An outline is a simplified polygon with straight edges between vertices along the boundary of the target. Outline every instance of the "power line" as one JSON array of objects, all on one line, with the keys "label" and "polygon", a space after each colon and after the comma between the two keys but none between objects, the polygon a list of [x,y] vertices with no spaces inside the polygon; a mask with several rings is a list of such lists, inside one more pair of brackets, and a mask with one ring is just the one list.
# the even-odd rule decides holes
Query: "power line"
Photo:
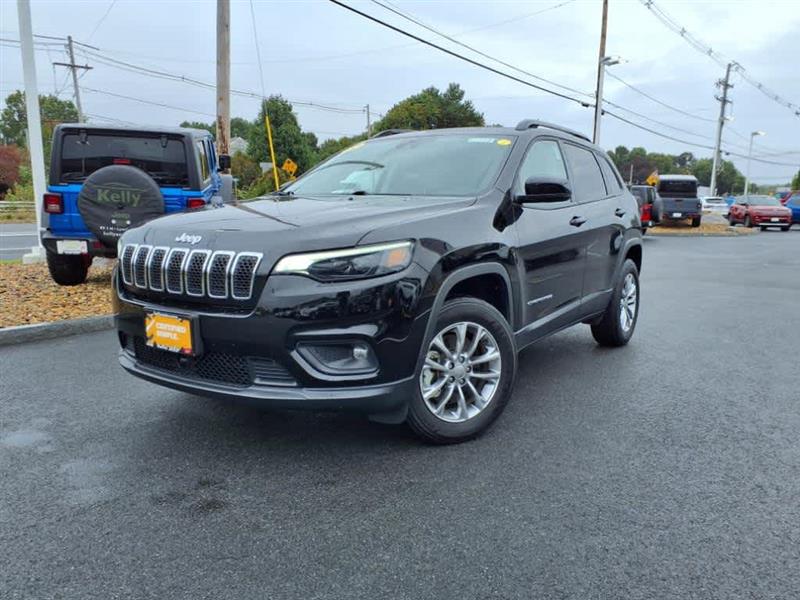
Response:
[{"label": "power line", "polygon": [[[691,146],[710,150],[714,150],[714,146],[700,144],[671,136],[652,129],[640,124],[605,109],[604,113],[622,122],[660,137]],[[800,165],[800,163],[786,163],[766,160],[754,157],[751,157],[751,160],[766,164],[794,167]],[[724,148],[721,151],[727,155],[734,156],[741,158],[748,158],[747,154],[742,154],[730,151]]]},{"label": "power line", "polygon": [[[83,54],[104,65],[126,71],[163,79],[175,81],[211,90],[217,89],[215,85],[190,77],[138,65],[106,56],[100,53],[83,49]],[[338,107],[327,104],[310,101],[304,101],[288,99],[292,104],[312,108],[345,114],[363,114],[363,108],[353,109]],[[230,93],[243,97],[262,99],[263,95],[249,91],[232,89]]]},{"label": "power line", "polygon": [[527,86],[579,104],[585,107],[592,105],[584,101],[562,93],[530,82],[499,70],[431,42],[375,17],[352,7],[338,0],[328,0],[331,2],[362,17],[379,24],[400,34],[441,51],[445,53],[483,69]]},{"label": "power line", "polygon": [[94,93],[101,94],[117,98],[124,99],[141,103],[179,111],[192,113],[213,118],[215,114],[167,104],[135,97],[92,88],[83,86],[82,90]]},{"label": "power line", "polygon": [[263,68],[260,51],[259,41],[256,23],[256,19],[253,0],[250,0],[249,3],[251,15],[251,19],[254,39],[260,80],[260,85],[262,94],[262,98],[266,98],[264,78]]},{"label": "power line", "polygon": [[699,120],[707,122],[716,123],[716,119],[698,116],[684,110],[677,108],[658,99],[627,82],[610,72],[607,72],[606,75],[618,81],[627,87],[654,102],[677,113]]},{"label": "power line", "polygon": [[92,31],[89,35],[87,39],[90,41],[99,28],[106,19],[116,3],[117,0],[112,0],[109,4],[106,11],[96,24]]},{"label": "power line", "polygon": [[722,66],[726,66],[728,62],[733,62],[736,72],[746,81],[775,102],[793,111],[796,116],[800,116],[800,106],[783,98],[748,74],[741,64],[731,61],[693,35],[663,10],[655,4],[654,0],[639,0],[643,5],[660,21],[671,30],[679,35],[688,43],[699,52],[707,56]]},{"label": "power line", "polygon": [[372,2],[395,14],[464,48],[513,70],[533,78],[576,94],[594,98],[593,94],[581,91],[571,87],[563,85],[530,72],[522,69],[490,55],[472,46],[462,42],[447,34],[423,22],[409,13],[401,10],[389,2],[384,3],[378,0],[372,0]]}]

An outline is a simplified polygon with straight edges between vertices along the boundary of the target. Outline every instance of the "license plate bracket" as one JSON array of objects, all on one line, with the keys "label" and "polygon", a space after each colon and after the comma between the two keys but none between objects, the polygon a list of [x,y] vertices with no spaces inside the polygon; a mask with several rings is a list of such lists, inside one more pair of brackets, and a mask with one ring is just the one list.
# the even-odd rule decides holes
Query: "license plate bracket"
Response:
[{"label": "license plate bracket", "polygon": [[198,329],[196,320],[189,317],[148,311],[145,315],[145,329],[146,345],[159,349],[187,356],[193,356],[199,353]]},{"label": "license plate bracket", "polygon": [[56,240],[56,249],[58,254],[63,255],[82,255],[88,253],[88,245],[86,240]]},{"label": "license plate bracket", "polygon": [[776,217],[773,217],[769,220],[772,222],[779,222],[780,219]]}]

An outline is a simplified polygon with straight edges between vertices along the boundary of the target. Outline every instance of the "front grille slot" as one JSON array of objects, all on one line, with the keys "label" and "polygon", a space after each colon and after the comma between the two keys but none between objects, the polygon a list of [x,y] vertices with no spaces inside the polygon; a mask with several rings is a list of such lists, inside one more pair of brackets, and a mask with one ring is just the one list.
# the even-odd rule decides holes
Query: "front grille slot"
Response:
[{"label": "front grille slot", "polygon": [[257,270],[263,255],[252,252],[214,251],[202,249],[174,248],[159,246],[129,244],[124,247],[120,256],[120,267],[121,279],[127,286],[174,295],[181,295],[219,299],[248,300],[252,297]]},{"label": "front grille slot", "polygon": [[228,289],[229,269],[235,253],[231,252],[217,251],[212,256],[210,260],[207,272],[207,292],[210,298],[227,298],[228,294]]},{"label": "front grille slot", "polygon": [[254,274],[261,258],[261,254],[249,253],[241,253],[235,258],[231,274],[231,294],[234,299],[245,300],[249,299],[252,294]]},{"label": "front grille slot", "polygon": [[165,268],[166,278],[166,288],[168,292],[175,294],[181,294],[183,291],[183,264],[188,254],[188,250],[176,248],[170,251],[167,258],[167,263]]},{"label": "front grille slot", "polygon": [[120,260],[122,279],[126,285],[133,285],[132,269],[133,257],[138,245],[133,244],[129,244],[124,247]]},{"label": "front grille slot", "polygon": [[152,246],[146,245],[140,245],[137,249],[134,255],[132,268],[133,276],[133,281],[136,287],[147,289],[147,262]]},{"label": "front grille slot", "polygon": [[185,287],[187,295],[196,296],[204,296],[205,267],[211,253],[209,250],[193,250],[190,254],[185,269]]},{"label": "front grille slot", "polygon": [[148,262],[147,269],[149,288],[155,291],[164,291],[164,278],[163,265],[169,248],[161,247],[156,247],[151,252]]},{"label": "front grille slot", "polygon": [[295,386],[296,382],[288,371],[281,365],[273,360],[259,357],[247,357],[223,352],[209,352],[197,357],[188,357],[149,346],[142,337],[136,335],[133,339],[133,350],[137,360],[147,366],[172,373],[181,377],[225,384],[240,387],[245,387],[255,384],[268,385]]}]

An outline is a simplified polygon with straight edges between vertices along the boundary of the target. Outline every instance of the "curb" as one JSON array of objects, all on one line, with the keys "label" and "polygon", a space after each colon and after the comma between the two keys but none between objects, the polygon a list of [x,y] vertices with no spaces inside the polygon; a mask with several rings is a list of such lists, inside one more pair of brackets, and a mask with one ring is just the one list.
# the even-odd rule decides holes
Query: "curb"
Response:
[{"label": "curb", "polygon": [[114,315],[109,315],[76,319],[47,323],[17,326],[0,329],[0,347],[9,345],[94,332],[112,329],[114,325]]}]

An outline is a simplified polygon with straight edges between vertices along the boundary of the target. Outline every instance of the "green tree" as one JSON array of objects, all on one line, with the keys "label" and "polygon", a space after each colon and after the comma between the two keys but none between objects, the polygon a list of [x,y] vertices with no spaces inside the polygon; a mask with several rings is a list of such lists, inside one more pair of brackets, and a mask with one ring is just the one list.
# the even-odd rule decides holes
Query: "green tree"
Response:
[{"label": "green tree", "polygon": [[332,138],[324,141],[319,147],[318,152],[318,160],[321,161],[357,143],[367,139],[366,133],[354,136],[346,136],[336,139]]},{"label": "green tree", "polygon": [[253,123],[242,117],[233,117],[231,120],[231,137],[240,137],[246,140],[249,139],[250,134],[253,127]]},{"label": "green tree", "polygon": [[254,122],[248,136],[248,154],[255,162],[271,162],[265,127],[265,108],[269,115],[277,165],[281,166],[287,158],[291,158],[298,166],[298,175],[314,165],[317,160],[316,135],[302,132],[299,123],[290,103],[279,95],[269,97],[263,104],[258,117]]},{"label": "green tree", "polygon": [[419,130],[452,127],[485,126],[484,116],[476,110],[471,101],[464,100],[465,94],[464,90],[456,83],[451,83],[447,89],[443,92],[432,86],[395,104],[374,126],[374,131],[378,132],[383,130],[398,128]]},{"label": "green tree", "polygon": [[794,190],[800,190],[800,171],[799,169],[797,173],[792,180],[791,185],[791,189]]},{"label": "green tree", "polygon": [[248,156],[241,152],[236,152],[231,159],[231,169],[232,175],[238,179],[238,186],[242,188],[250,187],[256,179],[260,177],[262,173],[260,166]]},{"label": "green tree", "polygon": [[180,127],[198,129],[209,131],[216,140],[216,127],[214,123],[207,123],[196,121],[184,121],[179,124]]},{"label": "green tree", "polygon": [[[27,148],[27,127],[25,97],[22,91],[16,90],[5,98],[5,106],[0,115],[0,135],[6,144],[11,144]],[[45,155],[49,157],[49,148],[53,130],[56,125],[67,122],[77,122],[78,118],[77,110],[73,102],[69,100],[62,100],[53,95],[40,95],[39,98],[43,140],[45,147]]]}]

